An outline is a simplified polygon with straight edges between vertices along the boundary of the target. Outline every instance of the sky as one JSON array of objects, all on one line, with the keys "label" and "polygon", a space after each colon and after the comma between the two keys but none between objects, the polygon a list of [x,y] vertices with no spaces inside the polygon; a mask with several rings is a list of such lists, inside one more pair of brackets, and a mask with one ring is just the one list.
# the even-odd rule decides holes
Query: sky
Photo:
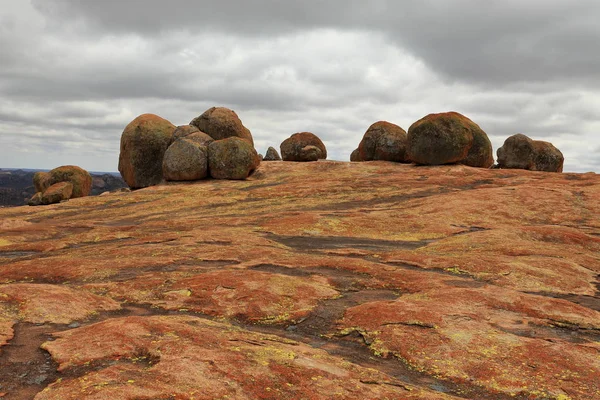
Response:
[{"label": "sky", "polygon": [[182,126],[214,105],[234,109],[253,134],[257,150],[264,155],[269,145],[278,149],[281,142],[295,132],[312,131],[326,143],[329,159],[347,161],[371,123],[385,119],[407,130],[412,123],[430,113],[457,111],[472,119],[490,136],[495,152],[509,136],[520,132],[534,139],[552,142],[565,156],[565,172],[600,171],[600,2],[596,0],[369,0],[236,0],[0,0],[0,167],[48,169],[71,163],[92,171],[117,171],[120,136],[126,124],[142,113],[153,113]]}]

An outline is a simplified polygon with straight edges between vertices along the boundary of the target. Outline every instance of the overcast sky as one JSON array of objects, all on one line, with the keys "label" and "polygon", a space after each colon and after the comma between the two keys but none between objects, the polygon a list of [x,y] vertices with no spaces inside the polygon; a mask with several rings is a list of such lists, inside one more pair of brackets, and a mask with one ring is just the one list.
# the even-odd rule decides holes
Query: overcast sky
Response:
[{"label": "overcast sky", "polygon": [[600,1],[596,0],[321,0],[219,0],[0,0],[0,167],[49,168],[71,163],[93,171],[117,171],[120,136],[125,125],[141,113],[155,113],[178,125],[186,124],[213,105],[233,108],[253,134],[257,150],[264,154],[268,145],[276,147],[293,132],[312,131],[325,141],[330,159],[347,160],[369,125],[381,119],[395,123],[407,130],[412,123],[429,113],[449,111],[464,113],[490,135],[495,151],[508,136],[519,133],[555,144],[565,155],[565,171],[600,171]]}]

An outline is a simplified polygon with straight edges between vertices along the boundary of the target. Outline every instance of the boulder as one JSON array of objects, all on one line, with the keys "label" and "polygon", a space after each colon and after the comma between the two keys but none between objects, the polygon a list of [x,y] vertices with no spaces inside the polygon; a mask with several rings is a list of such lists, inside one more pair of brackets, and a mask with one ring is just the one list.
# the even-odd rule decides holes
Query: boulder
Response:
[{"label": "boulder", "polygon": [[214,141],[208,147],[209,170],[212,177],[216,179],[228,179],[237,180],[246,179],[256,168],[260,162],[257,152],[251,144],[246,140],[236,137],[230,137],[228,138]]},{"label": "boulder", "polygon": [[190,125],[197,127],[201,131],[207,134],[215,140],[225,139],[231,137],[238,137],[247,141],[254,147],[253,138],[250,131],[244,126],[236,113],[230,109],[222,107],[212,107],[201,115],[190,122]]},{"label": "boulder", "polygon": [[263,159],[265,161],[281,161],[281,158],[279,154],[275,148],[273,147],[269,147],[267,150],[266,154]]},{"label": "boulder", "polygon": [[121,137],[119,161],[119,171],[127,184],[134,189],[156,185],[162,181],[162,163],[164,155],[171,141],[175,126],[168,121],[154,114],[144,114],[139,116],[126,126]]},{"label": "boulder", "polygon": [[516,134],[506,139],[502,147],[497,150],[498,164],[498,168],[517,169],[522,169],[535,171],[558,172],[562,172],[563,168],[564,158],[563,154],[549,142],[533,140],[522,134]]},{"label": "boulder", "polygon": [[350,157],[350,161],[352,162],[356,162],[361,161],[360,158],[359,153],[359,149],[357,148],[351,153]]},{"label": "boulder", "polygon": [[28,205],[31,206],[38,206],[42,204],[42,192],[38,192],[34,194],[28,202]]},{"label": "boulder", "polygon": [[370,126],[364,135],[362,140],[359,145],[358,150],[359,151],[358,158],[359,161],[368,161],[377,160],[399,162],[410,162],[407,158],[406,149],[407,135],[405,131],[397,125],[384,121],[379,121]]},{"label": "boulder", "polygon": [[208,176],[208,151],[206,146],[189,139],[183,138],[175,141],[166,151],[163,160],[163,176],[168,181],[190,181],[202,179]]},{"label": "boulder", "polygon": [[296,133],[281,143],[281,155],[284,161],[316,161],[319,159],[327,159],[327,152],[324,144],[317,136],[309,132],[299,132],[301,133]]},{"label": "boulder", "polygon": [[199,132],[199,131],[191,134],[185,137],[186,140],[189,140],[203,146],[209,147],[207,146],[215,140],[204,132]]},{"label": "boulder", "polygon": [[200,132],[200,131],[197,127],[190,125],[182,125],[176,127],[171,138],[171,143],[172,143],[178,139],[185,137],[186,137],[191,134],[196,132]]},{"label": "boulder", "polygon": [[47,172],[38,171],[40,172],[36,172],[33,176],[33,184],[35,188],[36,192],[44,192],[50,185],[49,183],[50,179],[50,174]]},{"label": "boulder", "polygon": [[49,172],[49,178],[48,182],[49,186],[62,182],[69,182],[73,185],[71,198],[75,198],[88,196],[90,194],[92,186],[92,177],[87,171],[77,166],[68,165],[55,168]]},{"label": "boulder", "polygon": [[435,165],[459,163],[474,167],[490,168],[493,164],[492,146],[486,133],[476,124],[468,118],[456,112],[448,112],[437,114],[431,114],[414,123],[409,129],[407,136],[407,148],[408,158],[415,163],[425,165]]},{"label": "boulder", "polygon": [[41,199],[41,203],[45,205],[58,203],[64,200],[68,200],[72,197],[74,186],[71,182],[61,181],[63,182],[56,183],[50,186],[43,194]]}]

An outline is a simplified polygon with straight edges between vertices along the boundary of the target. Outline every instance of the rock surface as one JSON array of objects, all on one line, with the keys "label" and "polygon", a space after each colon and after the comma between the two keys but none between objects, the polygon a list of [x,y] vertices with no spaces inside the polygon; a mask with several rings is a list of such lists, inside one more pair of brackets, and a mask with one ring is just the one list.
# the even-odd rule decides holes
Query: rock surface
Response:
[{"label": "rock surface", "polygon": [[207,147],[187,138],[177,140],[171,144],[165,153],[163,160],[163,177],[168,181],[190,181],[202,179],[208,176],[208,151]]},{"label": "rock surface", "polygon": [[[49,173],[49,178],[47,182],[48,187],[61,182],[70,182],[73,186],[71,198],[75,198],[84,197],[89,195],[92,187],[92,177],[87,171],[77,166],[67,165],[68,166],[63,166],[52,169]],[[34,176],[34,184],[35,182],[35,174]]]},{"label": "rock surface", "polygon": [[119,162],[118,168],[125,182],[133,189],[142,188],[159,184],[163,180],[162,171],[162,163],[164,155],[171,141],[175,126],[168,121],[154,114],[144,114],[139,116],[126,126],[121,136]]},{"label": "rock surface", "polygon": [[201,115],[190,122],[190,125],[197,127],[201,131],[207,134],[215,140],[219,140],[233,137],[237,137],[245,140],[254,146],[253,138],[250,131],[243,125],[241,120],[233,110],[223,107],[212,107]]},{"label": "rock surface", "polygon": [[208,147],[208,164],[211,177],[218,179],[241,180],[246,179],[256,168],[259,164],[260,160],[256,151],[253,146],[246,141],[237,137],[228,137],[230,138],[214,141]]},{"label": "rock surface", "polygon": [[263,158],[264,161],[280,161],[282,160],[279,154],[275,148],[273,147],[269,147],[267,150],[266,154]]},{"label": "rock surface", "polygon": [[188,136],[194,133],[200,132],[200,131],[196,126],[190,125],[180,125],[182,126],[177,126],[174,130],[171,139],[171,143],[181,138],[183,138]]},{"label": "rock surface", "polygon": [[317,136],[310,132],[300,132],[292,135],[281,143],[280,148],[283,161],[314,161],[327,158],[327,151],[324,144]]},{"label": "rock surface", "polygon": [[437,165],[459,163],[474,167],[490,168],[494,163],[492,145],[485,132],[476,124],[465,116],[455,112],[431,114],[414,123],[409,129],[407,136],[407,146],[408,158],[417,164],[428,165]]},{"label": "rock surface", "polygon": [[556,172],[562,172],[563,168],[564,158],[561,152],[549,142],[533,140],[522,134],[516,134],[506,139],[502,147],[497,150],[499,168],[508,168],[523,169],[535,171]]},{"label": "rock surface", "polygon": [[359,145],[357,161],[374,161],[376,160],[398,162],[409,162],[406,151],[407,135],[405,131],[400,127],[386,121],[379,121],[370,126],[364,135]]},{"label": "rock surface", "polygon": [[321,399],[527,399],[584,400],[600,398],[600,295],[597,288],[600,271],[600,177],[595,174],[552,174],[513,169],[480,169],[461,165],[425,167],[374,161],[369,163],[262,163],[246,181],[205,181],[195,184],[154,186],[142,190],[80,199],[43,208],[19,207],[0,209],[0,383],[8,398],[62,399],[206,398]]}]

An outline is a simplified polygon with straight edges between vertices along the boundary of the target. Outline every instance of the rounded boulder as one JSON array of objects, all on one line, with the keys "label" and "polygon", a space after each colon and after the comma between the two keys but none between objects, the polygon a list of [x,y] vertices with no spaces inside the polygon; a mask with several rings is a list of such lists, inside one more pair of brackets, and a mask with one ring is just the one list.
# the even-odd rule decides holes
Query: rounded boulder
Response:
[{"label": "rounded boulder", "polygon": [[53,184],[49,187],[43,194],[41,198],[41,204],[47,205],[52,204],[58,203],[64,200],[67,200],[75,196],[71,196],[73,195],[74,186],[71,182],[64,181]]},{"label": "rounded boulder", "polygon": [[202,179],[208,177],[208,150],[206,146],[186,138],[175,141],[166,151],[163,160],[163,176],[168,181],[190,181]]},{"label": "rounded boulder", "polygon": [[260,162],[257,152],[249,142],[238,137],[231,137],[214,141],[208,147],[208,162],[210,174],[214,179],[244,180],[256,169]]},{"label": "rounded boulder", "polygon": [[454,112],[436,114],[430,114],[411,125],[407,134],[407,155],[410,160],[418,164],[427,165],[438,165],[456,163],[460,163],[474,167],[490,168],[493,162],[492,146],[486,133],[476,124],[464,115]]},{"label": "rounded boulder", "polygon": [[136,118],[126,126],[121,137],[119,161],[118,169],[128,186],[133,189],[142,188],[158,184],[162,181],[162,164],[164,155],[171,141],[175,126],[165,119],[153,114],[143,114]]},{"label": "rounded boulder", "polygon": [[497,150],[498,164],[498,168],[517,169],[551,172],[563,172],[564,156],[558,149],[548,142],[533,140],[525,135],[521,134],[516,134],[506,139],[502,147]]},{"label": "rounded boulder", "polygon": [[172,143],[178,139],[186,137],[196,132],[200,132],[200,131],[197,127],[190,125],[180,125],[182,126],[177,126],[174,130],[171,139],[171,143]]},{"label": "rounded boulder", "polygon": [[50,176],[49,172],[45,172],[39,171],[33,175],[33,184],[35,188],[36,192],[43,192],[50,186],[49,182],[50,180]]},{"label": "rounded boulder", "polygon": [[48,187],[61,182],[69,182],[73,186],[70,198],[76,198],[88,196],[90,194],[92,187],[92,177],[87,171],[77,166],[68,165],[56,168],[50,171],[49,174]]},{"label": "rounded boulder", "polygon": [[281,156],[284,161],[314,161],[327,158],[327,151],[323,142],[315,135],[309,132],[300,132],[292,135],[281,143],[280,148],[281,152]]},{"label": "rounded boulder", "polygon": [[241,120],[233,110],[223,107],[212,107],[201,115],[190,122],[190,125],[197,127],[201,131],[207,134],[215,140],[219,140],[233,137],[237,137],[242,139],[254,146],[253,138],[251,132],[243,125]]},{"label": "rounded boulder", "polygon": [[370,161],[377,160],[399,162],[408,162],[406,151],[407,135],[405,131],[399,126],[386,121],[380,121],[371,125],[363,136],[358,148],[358,161]]}]

